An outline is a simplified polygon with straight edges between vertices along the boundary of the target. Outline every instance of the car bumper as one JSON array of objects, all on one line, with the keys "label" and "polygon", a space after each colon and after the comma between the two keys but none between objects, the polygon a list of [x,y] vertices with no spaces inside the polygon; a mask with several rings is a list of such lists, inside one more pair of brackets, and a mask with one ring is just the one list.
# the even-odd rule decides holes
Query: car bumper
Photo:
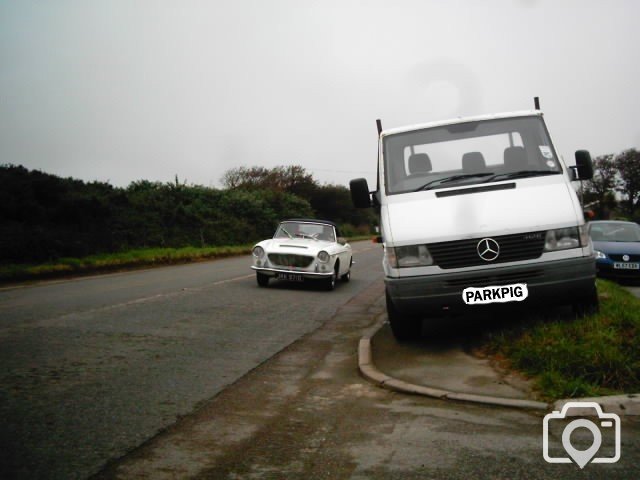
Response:
[{"label": "car bumper", "polygon": [[595,260],[591,257],[555,261],[546,263],[501,267],[483,271],[448,273],[416,277],[396,278],[385,278],[386,287],[397,310],[404,313],[443,314],[455,312],[471,312],[476,309],[497,305],[466,305],[463,299],[463,290],[468,287],[479,287],[500,286],[525,283],[528,290],[528,296],[523,302],[510,302],[500,305],[509,305],[516,304],[520,307],[524,307],[549,303],[570,303],[580,296],[592,291],[595,280]]},{"label": "car bumper", "polygon": [[279,274],[290,274],[301,275],[306,278],[327,278],[333,276],[333,271],[323,272],[312,272],[301,270],[294,270],[284,269],[270,268],[251,266],[252,270],[271,276],[276,276]]},{"label": "car bumper", "polygon": [[596,263],[596,272],[598,277],[606,278],[621,279],[640,279],[640,270],[636,269],[617,269],[613,267],[615,262],[608,260],[600,261],[599,259]]}]

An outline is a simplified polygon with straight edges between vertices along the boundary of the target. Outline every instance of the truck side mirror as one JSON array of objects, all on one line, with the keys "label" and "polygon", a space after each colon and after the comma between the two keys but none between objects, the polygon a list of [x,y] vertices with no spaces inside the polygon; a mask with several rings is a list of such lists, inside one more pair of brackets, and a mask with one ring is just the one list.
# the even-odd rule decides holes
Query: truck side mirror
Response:
[{"label": "truck side mirror", "polygon": [[365,178],[358,178],[350,181],[350,188],[353,205],[357,208],[367,208],[372,206],[371,198],[367,181]]},{"label": "truck side mirror", "polygon": [[589,180],[593,178],[593,165],[590,154],[587,150],[579,150],[575,152],[576,165],[577,169],[577,175],[579,180]]}]

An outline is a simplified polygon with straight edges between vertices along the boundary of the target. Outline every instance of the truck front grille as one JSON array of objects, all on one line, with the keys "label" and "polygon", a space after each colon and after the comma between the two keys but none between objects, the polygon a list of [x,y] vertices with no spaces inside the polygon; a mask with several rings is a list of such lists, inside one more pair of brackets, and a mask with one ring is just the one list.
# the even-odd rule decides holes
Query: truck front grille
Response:
[{"label": "truck front grille", "polygon": [[543,270],[537,269],[532,270],[504,273],[495,275],[467,276],[446,281],[446,286],[451,288],[495,286],[517,283],[528,283],[542,277],[544,274]]},{"label": "truck front grille", "polygon": [[[427,244],[428,248],[436,264],[444,269],[448,269],[482,265],[519,261],[539,258],[543,251],[546,232],[541,231],[490,237],[482,237],[473,239]],[[497,242],[500,249],[498,257],[492,261],[485,261],[478,255],[478,243],[484,238],[491,238]]]}]

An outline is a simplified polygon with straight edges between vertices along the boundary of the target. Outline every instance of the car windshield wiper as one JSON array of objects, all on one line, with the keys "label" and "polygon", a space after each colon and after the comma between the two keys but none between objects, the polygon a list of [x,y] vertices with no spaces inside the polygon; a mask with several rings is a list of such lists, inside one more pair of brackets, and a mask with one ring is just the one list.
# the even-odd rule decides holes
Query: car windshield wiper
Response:
[{"label": "car windshield wiper", "polygon": [[487,182],[492,181],[498,179],[510,179],[528,177],[549,175],[562,173],[558,171],[542,170],[523,170],[521,171],[512,172],[506,173],[498,174],[491,177],[486,180]]},{"label": "car windshield wiper", "polygon": [[300,233],[296,233],[296,236],[301,238],[304,239],[308,238],[316,240],[318,239],[313,236],[314,235],[310,235],[305,233],[298,232]]},{"label": "car windshield wiper", "polygon": [[281,227],[281,230],[291,239],[295,238],[294,237],[294,236],[289,233],[285,228]]},{"label": "car windshield wiper", "polygon": [[482,172],[478,173],[460,174],[446,177],[431,181],[414,190],[415,191],[427,190],[434,186],[441,184],[448,183],[469,178],[478,177],[492,176],[496,175],[492,172]]}]

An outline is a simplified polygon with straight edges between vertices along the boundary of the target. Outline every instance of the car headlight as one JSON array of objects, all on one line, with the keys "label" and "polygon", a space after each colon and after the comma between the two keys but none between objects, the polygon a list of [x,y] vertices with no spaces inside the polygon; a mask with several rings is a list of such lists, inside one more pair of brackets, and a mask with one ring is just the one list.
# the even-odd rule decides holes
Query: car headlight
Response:
[{"label": "car headlight", "polygon": [[606,254],[600,251],[596,250],[594,250],[596,260],[597,259],[605,259],[607,258]]},{"label": "car headlight", "polygon": [[317,256],[318,260],[323,263],[327,263],[329,260],[330,259],[330,255],[325,251],[320,251]]},{"label": "car headlight", "polygon": [[568,228],[565,228],[547,231],[545,240],[544,251],[548,252],[576,248],[581,247],[581,236],[578,227],[572,227]]},{"label": "car headlight", "polygon": [[264,249],[260,246],[255,246],[252,251],[253,256],[259,259],[263,257],[265,253]]},{"label": "car headlight", "polygon": [[411,246],[393,247],[387,247],[385,250],[385,255],[390,266],[394,268],[403,268],[434,265],[433,259],[426,245],[409,245]]}]

